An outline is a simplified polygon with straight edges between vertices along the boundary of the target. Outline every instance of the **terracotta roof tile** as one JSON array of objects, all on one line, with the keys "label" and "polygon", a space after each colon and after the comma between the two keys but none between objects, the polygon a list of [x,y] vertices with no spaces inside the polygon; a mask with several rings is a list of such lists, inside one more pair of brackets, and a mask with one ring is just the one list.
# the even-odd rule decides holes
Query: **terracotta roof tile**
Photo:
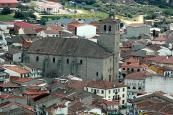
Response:
[{"label": "terracotta roof tile", "polygon": [[16,72],[22,74],[29,73],[31,71],[29,71],[24,68],[17,66],[4,66],[5,69],[8,69]]},{"label": "terracotta roof tile", "polygon": [[14,3],[18,3],[18,1],[16,0],[0,0],[0,4],[4,3],[6,4],[9,3],[7,4]]},{"label": "terracotta roof tile", "polygon": [[31,78],[20,78],[12,82],[19,83],[23,83],[28,82],[34,79]]},{"label": "terracotta roof tile", "polygon": [[118,83],[106,81],[90,81],[87,85],[87,87],[97,88],[102,89],[108,89],[122,87],[127,87],[125,85]]},{"label": "terracotta roof tile", "polygon": [[129,79],[138,80],[143,80],[148,76],[151,74],[147,72],[133,72],[135,73],[131,73],[126,76],[125,79]]}]

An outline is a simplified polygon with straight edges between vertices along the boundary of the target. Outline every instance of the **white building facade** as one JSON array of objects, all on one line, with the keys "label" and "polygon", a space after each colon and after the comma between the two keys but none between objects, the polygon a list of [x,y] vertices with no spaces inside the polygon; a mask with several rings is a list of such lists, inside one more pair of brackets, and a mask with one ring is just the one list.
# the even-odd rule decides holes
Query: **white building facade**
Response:
[{"label": "white building facade", "polygon": [[127,102],[127,88],[126,86],[116,87],[118,86],[113,86],[113,87],[108,89],[106,88],[102,88],[91,86],[87,86],[83,89],[86,91],[93,93],[102,97],[107,100],[119,100],[119,104],[121,105],[125,105]]},{"label": "white building facade", "polygon": [[150,93],[156,92],[157,91],[161,91],[165,93],[172,94],[173,94],[173,89],[172,91],[173,85],[173,80],[172,76],[171,78],[169,77],[155,76],[151,77],[147,77],[145,81],[145,92]]}]

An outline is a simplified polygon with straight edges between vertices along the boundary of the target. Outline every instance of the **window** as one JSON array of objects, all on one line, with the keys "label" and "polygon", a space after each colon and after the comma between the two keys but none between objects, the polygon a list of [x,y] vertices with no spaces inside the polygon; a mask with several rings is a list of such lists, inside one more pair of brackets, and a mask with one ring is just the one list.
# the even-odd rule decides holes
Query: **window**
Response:
[{"label": "window", "polygon": [[94,91],[94,89],[91,89],[92,94]]},{"label": "window", "polygon": [[126,103],[124,102],[126,101],[122,100],[122,104]]},{"label": "window", "polygon": [[123,99],[125,96],[123,93],[122,95]]},{"label": "window", "polygon": [[122,69],[125,70],[125,68]]},{"label": "window", "polygon": [[130,89],[130,87],[127,88]]},{"label": "window", "polygon": [[99,93],[99,90],[97,90],[97,93]]},{"label": "window", "polygon": [[137,72],[141,71],[139,70],[141,69],[137,69]]},{"label": "window", "polygon": [[36,61],[39,61],[39,57],[37,55],[36,57]]},{"label": "window", "polygon": [[109,95],[111,92],[111,90],[109,90]]},{"label": "window", "polygon": [[104,31],[108,30],[107,29],[107,26],[105,24],[104,26]]},{"label": "window", "polygon": [[143,88],[140,87],[137,89],[141,90]]},{"label": "window", "polygon": [[111,29],[111,25],[109,25],[109,31],[111,31],[112,27]]},{"label": "window", "polygon": [[123,88],[123,93],[125,90],[125,88]]},{"label": "window", "polygon": [[80,60],[80,64],[84,63],[83,62],[83,60]]},{"label": "window", "polygon": [[136,89],[136,87],[133,87],[133,89]]},{"label": "window", "polygon": [[96,72],[96,76],[98,76],[98,72]]},{"label": "window", "polygon": [[69,64],[69,59],[66,60],[67,64]]},{"label": "window", "polygon": [[54,64],[55,62],[55,58],[54,57],[52,61],[53,61]]},{"label": "window", "polygon": [[102,89],[101,94],[104,94],[104,90],[103,91]]}]

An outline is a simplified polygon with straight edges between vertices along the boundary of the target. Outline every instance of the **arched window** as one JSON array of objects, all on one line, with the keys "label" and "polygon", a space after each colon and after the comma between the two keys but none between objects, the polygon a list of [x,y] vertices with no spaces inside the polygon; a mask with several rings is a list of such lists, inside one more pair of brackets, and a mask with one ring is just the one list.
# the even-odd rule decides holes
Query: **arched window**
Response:
[{"label": "arched window", "polygon": [[111,29],[111,25],[109,25],[109,31],[111,31],[112,27]]},{"label": "arched window", "polygon": [[108,30],[107,29],[107,26],[105,24],[104,26],[104,31]]}]

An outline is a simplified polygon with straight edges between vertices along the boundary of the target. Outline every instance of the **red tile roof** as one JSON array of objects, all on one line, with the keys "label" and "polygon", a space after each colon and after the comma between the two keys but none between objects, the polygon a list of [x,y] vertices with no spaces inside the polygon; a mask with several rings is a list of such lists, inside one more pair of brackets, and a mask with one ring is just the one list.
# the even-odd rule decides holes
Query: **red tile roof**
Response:
[{"label": "red tile roof", "polygon": [[147,76],[152,75],[150,73],[146,72],[136,72],[129,74],[124,78],[127,79],[140,80],[144,80]]},{"label": "red tile roof", "polygon": [[140,63],[139,59],[131,57],[132,58],[130,58],[126,60],[125,61],[121,66],[122,68],[125,67],[138,68],[144,68],[148,66],[144,64],[142,64]]},{"label": "red tile roof", "polygon": [[166,35],[161,35],[163,36],[160,36],[154,39],[153,41],[166,41],[168,39]]},{"label": "red tile roof", "polygon": [[121,87],[127,87],[125,85],[118,83],[106,81],[90,81],[87,85],[87,87],[89,87],[101,89],[109,89]]},{"label": "red tile roof", "polygon": [[119,105],[119,101],[117,100],[103,100],[103,104],[104,103],[108,106],[113,106],[111,105],[115,106],[113,105]]},{"label": "red tile roof", "polygon": [[5,99],[10,97],[10,95],[8,94],[3,93],[1,94],[0,95],[0,99]]},{"label": "red tile roof", "polygon": [[40,91],[36,90],[38,91],[25,91],[24,94],[31,95],[35,95],[48,94],[48,91],[46,90]]},{"label": "red tile roof", "polygon": [[14,105],[18,106],[23,108],[34,112],[34,110],[32,106],[25,105],[17,103],[9,102],[4,103],[0,104],[0,107],[3,108],[7,108]]},{"label": "red tile roof", "polygon": [[20,78],[12,82],[19,83],[23,83],[28,82],[34,79],[31,78]]},{"label": "red tile roof", "polygon": [[0,4],[9,4],[14,3],[18,3],[18,1],[16,0],[0,0]]},{"label": "red tile roof", "polygon": [[34,27],[34,25],[26,22],[21,21],[17,21],[14,23],[16,27],[17,26],[23,28],[30,28]]},{"label": "red tile roof", "polygon": [[9,82],[6,83],[2,84],[1,83],[0,87],[7,88],[18,88],[21,87],[16,84]]},{"label": "red tile roof", "polygon": [[148,58],[145,60],[150,61],[157,62],[158,63],[169,64],[173,64],[173,56],[167,57],[169,56],[157,56],[155,57]]},{"label": "red tile roof", "polygon": [[83,90],[87,83],[88,82],[81,81],[71,80],[73,81],[70,81],[65,85],[67,88],[71,88],[81,90]]},{"label": "red tile roof", "polygon": [[6,66],[3,68],[8,69],[12,71],[14,71],[20,74],[25,74],[30,72],[30,71],[24,68],[17,66]]}]

